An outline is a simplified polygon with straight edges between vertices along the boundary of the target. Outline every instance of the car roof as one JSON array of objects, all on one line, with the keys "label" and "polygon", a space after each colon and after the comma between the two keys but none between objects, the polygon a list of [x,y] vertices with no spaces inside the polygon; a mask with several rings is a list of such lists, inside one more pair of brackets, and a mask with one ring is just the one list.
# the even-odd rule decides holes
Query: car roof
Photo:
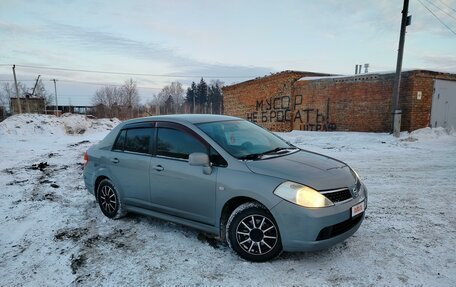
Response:
[{"label": "car roof", "polygon": [[182,122],[186,122],[194,124],[211,122],[224,121],[239,120],[243,120],[236,117],[221,115],[203,114],[175,114],[173,115],[167,115],[153,116],[133,119],[123,122],[126,123],[132,123],[148,121],[163,121]]}]

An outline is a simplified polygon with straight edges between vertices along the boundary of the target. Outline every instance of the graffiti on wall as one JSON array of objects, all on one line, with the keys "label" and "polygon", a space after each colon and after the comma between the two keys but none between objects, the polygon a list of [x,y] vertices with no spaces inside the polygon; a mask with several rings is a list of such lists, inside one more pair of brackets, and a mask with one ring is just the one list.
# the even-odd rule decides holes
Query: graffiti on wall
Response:
[{"label": "graffiti on wall", "polygon": [[287,122],[293,123],[293,126],[299,126],[299,130],[316,131],[335,130],[335,123],[329,123],[327,115],[329,101],[327,104],[326,113],[318,108],[302,107],[302,95],[296,95],[294,96],[278,96],[263,100],[256,100],[255,110],[247,114],[247,120],[256,123],[271,123],[276,122],[280,123]]}]

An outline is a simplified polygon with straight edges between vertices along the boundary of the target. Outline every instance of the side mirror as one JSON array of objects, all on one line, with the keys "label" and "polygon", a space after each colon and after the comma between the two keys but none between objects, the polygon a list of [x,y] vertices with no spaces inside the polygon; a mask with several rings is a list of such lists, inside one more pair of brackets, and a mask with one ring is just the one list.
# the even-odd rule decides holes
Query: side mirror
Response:
[{"label": "side mirror", "polygon": [[212,168],[210,164],[209,156],[207,154],[203,153],[196,152],[189,155],[189,160],[188,158],[189,165],[196,166],[202,166],[203,168],[203,173],[206,174],[211,174],[212,170]]}]

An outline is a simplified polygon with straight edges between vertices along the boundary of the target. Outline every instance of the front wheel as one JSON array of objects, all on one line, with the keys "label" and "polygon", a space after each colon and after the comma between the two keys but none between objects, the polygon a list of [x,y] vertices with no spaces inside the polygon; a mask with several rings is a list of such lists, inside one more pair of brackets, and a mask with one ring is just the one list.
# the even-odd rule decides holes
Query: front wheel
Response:
[{"label": "front wheel", "polygon": [[118,192],[110,180],[106,179],[103,179],[98,186],[97,197],[100,208],[104,215],[108,217],[113,219],[117,219],[122,217],[126,214],[125,207],[121,201],[120,197]]},{"label": "front wheel", "polygon": [[241,205],[233,211],[228,221],[226,231],[226,237],[229,245],[239,256],[249,261],[262,262],[270,260],[278,256],[282,251],[282,247],[279,230],[274,219],[265,207],[257,203],[250,202]]}]

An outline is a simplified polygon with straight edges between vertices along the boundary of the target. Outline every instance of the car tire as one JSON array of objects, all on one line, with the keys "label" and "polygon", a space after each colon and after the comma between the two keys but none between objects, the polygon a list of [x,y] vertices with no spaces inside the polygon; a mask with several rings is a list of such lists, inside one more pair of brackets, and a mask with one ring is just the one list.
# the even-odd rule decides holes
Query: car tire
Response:
[{"label": "car tire", "polygon": [[267,209],[259,203],[253,202],[249,202],[241,205],[234,210],[228,220],[226,228],[226,236],[229,246],[241,257],[246,260],[256,262],[262,262],[270,260],[278,256],[282,251],[282,245],[278,227],[273,217]]},{"label": "car tire", "polygon": [[125,205],[123,204],[121,200],[118,192],[111,181],[108,179],[103,179],[100,183],[97,190],[97,200],[100,208],[104,215],[112,219],[118,219],[126,215]]}]

